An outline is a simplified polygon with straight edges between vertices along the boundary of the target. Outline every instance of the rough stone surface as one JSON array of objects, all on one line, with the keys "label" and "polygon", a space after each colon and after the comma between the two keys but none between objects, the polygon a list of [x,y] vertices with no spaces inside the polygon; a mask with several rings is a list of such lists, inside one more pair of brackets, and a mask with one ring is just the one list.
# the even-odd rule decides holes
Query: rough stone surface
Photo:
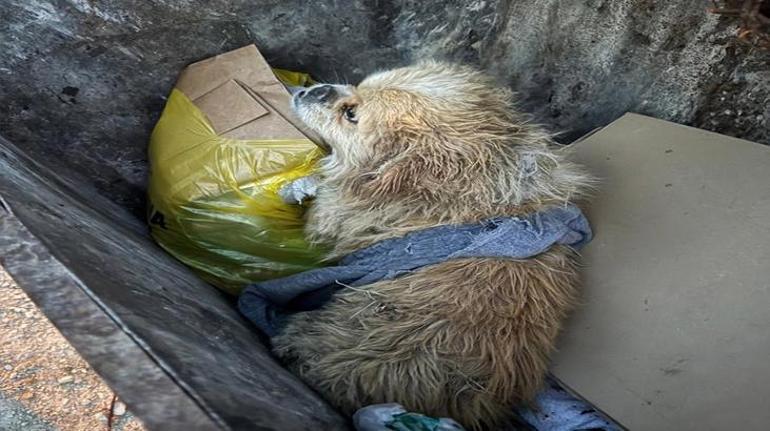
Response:
[{"label": "rough stone surface", "polygon": [[479,64],[519,92],[521,105],[554,131],[563,133],[562,140],[569,141],[596,127],[604,126],[629,110],[768,144],[770,139],[766,121],[770,107],[770,52],[754,49],[737,41],[734,26],[707,12],[708,2],[701,0],[658,1],[644,0],[593,0],[582,2],[566,2],[557,0],[492,2],[479,0],[457,9],[448,8],[445,14],[431,14],[431,2],[422,2],[412,17],[399,17],[397,26],[405,36],[411,28],[419,28],[414,37],[402,39],[406,52],[419,52],[417,57],[443,55],[453,59]]},{"label": "rough stone surface", "polygon": [[55,431],[55,429],[45,422],[32,412],[16,400],[5,397],[1,392],[0,394],[0,430],[7,431]]},{"label": "rough stone surface", "polygon": [[735,23],[707,12],[708,1],[598,0],[567,2],[556,0],[476,0],[452,4],[436,1],[389,2],[372,0],[303,2],[299,0],[277,1],[233,0],[162,0],[150,2],[139,0],[8,0],[0,3],[0,53],[0,133],[24,148],[33,157],[60,171],[73,170],[86,174],[96,189],[138,214],[142,213],[147,166],[145,152],[147,138],[179,70],[188,63],[255,41],[274,65],[307,70],[324,79],[356,81],[371,71],[429,57],[446,58],[480,65],[520,93],[520,104],[566,142],[613,120],[629,110],[764,143],[770,143],[770,53],[743,45],[735,40]]}]

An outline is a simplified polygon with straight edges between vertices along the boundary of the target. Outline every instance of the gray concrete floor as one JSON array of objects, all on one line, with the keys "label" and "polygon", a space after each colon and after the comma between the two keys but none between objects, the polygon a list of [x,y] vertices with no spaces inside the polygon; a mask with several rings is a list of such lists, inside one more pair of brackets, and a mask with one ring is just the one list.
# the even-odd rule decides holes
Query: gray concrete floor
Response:
[{"label": "gray concrete floor", "polygon": [[[0,431],[51,431],[59,429],[64,431],[107,430],[108,417],[114,394],[35,306],[21,289],[15,284],[0,266]],[[113,425],[111,431],[143,431],[142,425],[126,410],[126,406],[118,401],[112,411]]]}]

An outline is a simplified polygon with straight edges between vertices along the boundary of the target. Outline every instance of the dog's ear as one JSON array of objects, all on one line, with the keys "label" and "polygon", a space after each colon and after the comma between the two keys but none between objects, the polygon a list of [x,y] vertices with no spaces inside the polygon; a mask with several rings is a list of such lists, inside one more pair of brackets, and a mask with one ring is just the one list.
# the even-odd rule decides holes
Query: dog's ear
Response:
[{"label": "dog's ear", "polygon": [[463,178],[470,178],[473,165],[477,163],[463,146],[449,141],[434,133],[419,139],[402,140],[399,144],[394,145],[392,138],[388,143],[380,143],[380,149],[387,146],[392,149],[390,155],[380,160],[372,167],[361,191],[379,199],[393,197],[418,196],[423,199],[447,193],[455,189],[460,188]]},{"label": "dog's ear", "polygon": [[374,196],[381,198],[418,192],[419,190],[440,187],[442,182],[442,177],[446,177],[437,164],[428,159],[417,154],[404,153],[381,165],[377,172],[370,180],[367,188]]}]

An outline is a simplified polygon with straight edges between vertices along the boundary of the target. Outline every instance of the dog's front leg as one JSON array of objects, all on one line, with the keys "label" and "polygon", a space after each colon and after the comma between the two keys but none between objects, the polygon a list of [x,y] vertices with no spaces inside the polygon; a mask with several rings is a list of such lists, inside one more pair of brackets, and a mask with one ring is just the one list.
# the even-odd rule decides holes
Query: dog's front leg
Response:
[{"label": "dog's front leg", "polygon": [[319,178],[313,175],[305,177],[302,177],[288,183],[279,189],[278,194],[285,203],[290,204],[301,204],[306,201],[315,197],[318,188]]}]

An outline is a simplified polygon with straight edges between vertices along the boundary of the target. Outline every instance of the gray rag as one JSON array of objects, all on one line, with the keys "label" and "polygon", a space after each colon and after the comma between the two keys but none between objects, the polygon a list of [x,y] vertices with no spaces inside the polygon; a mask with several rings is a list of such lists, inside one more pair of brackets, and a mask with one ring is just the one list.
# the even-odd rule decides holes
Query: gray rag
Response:
[{"label": "gray rag", "polygon": [[[596,409],[589,403],[571,395],[554,379],[549,377],[543,390],[538,394],[535,409],[526,408],[516,409],[517,416],[536,431],[621,431],[621,427]],[[463,427],[450,418],[433,418],[417,413],[409,413],[399,404],[377,404],[361,408],[353,416],[353,425],[357,431],[389,431],[393,430],[408,431],[464,431]]]},{"label": "gray rag", "polygon": [[395,278],[424,267],[455,259],[478,258],[526,259],[544,252],[556,244],[579,248],[591,240],[592,232],[589,223],[579,208],[570,204],[551,208],[523,217],[500,217],[478,223],[457,225],[446,225],[413,232],[399,238],[384,240],[346,256],[336,265],[307,271],[286,277],[246,286],[240,297],[238,305],[240,312],[270,337],[275,336],[288,314],[317,309],[325,304],[335,292],[348,286],[357,287]]},{"label": "gray rag", "polygon": [[[619,425],[599,411],[589,403],[570,394],[554,378],[548,377],[542,391],[538,394],[533,408],[516,408],[517,415],[535,431],[622,431]],[[413,431],[462,431],[463,427],[450,418],[431,418],[418,413],[409,413],[400,404],[376,404],[359,409],[353,416],[353,423],[356,431],[386,431],[390,430]]]},{"label": "gray rag", "polygon": [[367,406],[360,409],[354,414],[352,419],[356,431],[464,431],[465,429],[458,423],[450,418],[433,418],[417,413],[407,412],[401,404],[391,403],[389,404],[379,404]]},{"label": "gray rag", "polygon": [[532,409],[526,408],[521,408],[516,411],[535,431],[621,431],[622,427],[596,409],[586,401],[576,398],[567,391],[554,379],[549,376],[544,387],[537,396],[535,402],[536,408]]}]

